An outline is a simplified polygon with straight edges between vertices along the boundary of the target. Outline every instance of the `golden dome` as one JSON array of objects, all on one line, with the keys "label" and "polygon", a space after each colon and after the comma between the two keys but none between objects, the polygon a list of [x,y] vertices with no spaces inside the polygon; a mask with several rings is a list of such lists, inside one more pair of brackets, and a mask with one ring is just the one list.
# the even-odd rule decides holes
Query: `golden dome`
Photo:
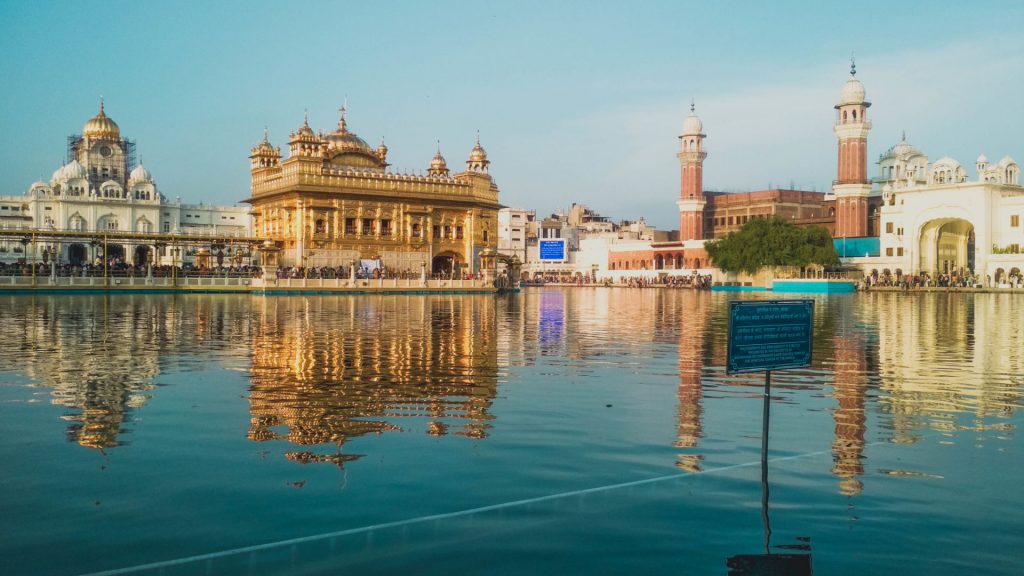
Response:
[{"label": "golden dome", "polygon": [[479,141],[479,136],[475,145],[471,152],[470,158],[470,162],[483,162],[487,161],[487,156],[486,152],[482,147]]},{"label": "golden dome", "polygon": [[99,138],[120,139],[120,132],[117,123],[115,122],[105,114],[103,101],[101,97],[100,110],[98,114],[87,121],[83,128],[83,137]]},{"label": "golden dome", "polygon": [[446,160],[445,160],[440,151],[440,149],[438,149],[430,164],[430,171],[443,171],[447,170]]}]

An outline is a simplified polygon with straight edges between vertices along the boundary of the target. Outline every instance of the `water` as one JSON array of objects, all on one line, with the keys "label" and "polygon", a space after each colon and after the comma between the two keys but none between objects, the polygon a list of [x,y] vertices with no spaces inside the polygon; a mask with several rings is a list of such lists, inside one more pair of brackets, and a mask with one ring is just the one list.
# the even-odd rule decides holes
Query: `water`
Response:
[{"label": "water", "polygon": [[[760,460],[763,375],[728,376],[724,372],[728,296],[678,290],[530,289],[516,296],[366,296],[264,297],[237,295],[0,296],[0,325],[5,327],[0,356],[0,574],[179,574],[492,573],[503,574],[640,573],[725,574],[730,557],[765,553]],[[768,515],[771,553],[809,554],[815,573],[1019,574],[1024,570],[1019,426],[1024,382],[1024,299],[1014,295],[878,294],[817,299],[813,368],[773,373]]]}]

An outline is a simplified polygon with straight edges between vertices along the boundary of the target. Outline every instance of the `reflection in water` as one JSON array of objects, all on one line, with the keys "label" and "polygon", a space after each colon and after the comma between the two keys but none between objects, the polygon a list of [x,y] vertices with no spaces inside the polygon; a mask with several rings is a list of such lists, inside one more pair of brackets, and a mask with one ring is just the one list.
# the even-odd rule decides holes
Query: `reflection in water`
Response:
[{"label": "reflection in water", "polygon": [[833,346],[834,394],[838,405],[834,411],[835,430],[832,448],[834,465],[831,472],[840,479],[840,493],[849,496],[856,496],[863,490],[863,484],[858,478],[864,474],[863,460],[864,456],[866,420],[865,406],[868,381],[868,353],[861,336],[844,324],[843,329],[836,334]]},{"label": "reflection in water", "polygon": [[[1020,297],[1010,294],[977,295],[963,294],[939,294],[910,298],[896,294],[867,294],[877,327],[879,370],[877,376],[881,412],[889,418],[882,425],[891,431],[891,441],[897,443],[916,443],[927,429],[950,433],[966,427],[985,431],[985,418],[1008,418],[1021,406],[1021,387],[1024,382],[1024,324],[1021,320],[1024,304]],[[963,425],[961,416],[964,412],[974,416],[973,424]]]},{"label": "reflection in water", "polygon": [[[0,351],[0,371],[21,373],[48,393],[52,404],[63,407],[69,441],[104,450],[125,443],[134,411],[148,402],[162,373],[239,367],[250,374],[248,439],[259,442],[283,440],[294,447],[286,456],[298,462],[344,463],[359,456],[341,451],[350,438],[410,429],[434,436],[488,437],[500,371],[542,363],[566,369],[583,383],[600,378],[606,363],[643,365],[662,360],[678,368],[673,446],[680,451],[674,464],[685,471],[701,470],[707,402],[761,388],[761,377],[724,377],[727,298],[700,291],[589,289],[533,290],[503,298],[460,296],[385,297],[111,296],[5,296],[0,299],[0,320],[7,329],[7,341]],[[1014,430],[1005,420],[1020,408],[1024,369],[1024,300],[1016,295],[921,294],[873,293],[817,300],[814,367],[772,388],[820,390],[833,397],[832,465],[841,495],[859,495],[865,470],[868,418],[876,419],[883,441],[913,444],[928,430],[951,434],[966,430],[980,439],[1009,436]],[[897,470],[886,475],[916,474]]]},{"label": "reflection in water", "polygon": [[303,463],[330,462],[339,465],[360,456],[341,454],[343,444],[351,437],[401,430],[400,419],[425,419],[425,433],[439,437],[450,433],[478,439],[486,438],[497,382],[495,323],[493,298],[436,297],[418,298],[390,297],[344,298],[268,298],[259,303],[252,340],[252,366],[249,439],[256,441],[283,440],[299,446],[335,445],[335,454],[320,454],[315,451],[288,451],[287,458]]},{"label": "reflection in water", "polygon": [[678,455],[676,465],[683,470],[696,473],[701,470],[700,463],[703,458],[700,454],[691,453],[697,446],[702,435],[701,420],[701,402],[702,396],[701,379],[707,344],[705,337],[709,318],[704,309],[710,304],[709,297],[702,292],[697,292],[696,297],[684,300],[678,320],[679,326],[679,370],[677,439],[674,447],[685,449],[689,452]]},{"label": "reflection in water", "polygon": [[0,350],[0,371],[21,371],[35,382],[33,386],[49,388],[52,404],[68,408],[61,418],[69,423],[66,433],[69,440],[90,448],[103,449],[125,444],[123,436],[131,419],[131,413],[146,403],[162,368],[174,362],[173,350],[199,349],[207,342],[230,342],[235,340],[229,332],[238,326],[239,311],[231,301],[192,299],[187,304],[177,299],[139,296],[62,298],[53,297],[6,296],[0,303],[0,325],[5,326],[6,342]]}]

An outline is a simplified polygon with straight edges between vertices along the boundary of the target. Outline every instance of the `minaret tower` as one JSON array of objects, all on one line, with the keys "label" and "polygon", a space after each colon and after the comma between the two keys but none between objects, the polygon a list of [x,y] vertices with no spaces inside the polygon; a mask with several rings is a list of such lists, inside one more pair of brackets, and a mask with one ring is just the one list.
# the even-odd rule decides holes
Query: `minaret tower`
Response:
[{"label": "minaret tower", "polygon": [[703,146],[703,141],[706,135],[702,133],[703,126],[700,119],[695,113],[695,107],[692,102],[689,116],[685,119],[681,136],[681,148],[677,156],[681,165],[681,192],[677,205],[680,212],[680,241],[702,240],[704,236],[703,224],[705,201],[702,184],[702,164],[707,155]]},{"label": "minaret tower", "polygon": [[867,137],[872,125],[867,119],[867,110],[871,104],[865,100],[865,90],[861,82],[855,78],[856,72],[855,64],[851,59],[851,71],[850,76],[843,88],[840,101],[835,107],[837,112],[834,130],[838,140],[838,167],[837,178],[833,185],[833,192],[836,203],[836,217],[834,237],[839,238],[868,236],[868,196],[871,190],[871,184],[867,174]]}]

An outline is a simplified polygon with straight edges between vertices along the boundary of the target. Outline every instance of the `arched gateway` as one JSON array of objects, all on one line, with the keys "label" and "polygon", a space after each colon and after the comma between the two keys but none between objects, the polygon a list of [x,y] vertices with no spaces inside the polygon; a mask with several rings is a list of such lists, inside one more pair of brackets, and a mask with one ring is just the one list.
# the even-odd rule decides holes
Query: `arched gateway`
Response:
[{"label": "arched gateway", "polygon": [[921,228],[919,239],[919,271],[931,274],[959,274],[974,273],[976,269],[976,247],[974,226],[968,220],[956,218],[941,218],[926,222]]}]

